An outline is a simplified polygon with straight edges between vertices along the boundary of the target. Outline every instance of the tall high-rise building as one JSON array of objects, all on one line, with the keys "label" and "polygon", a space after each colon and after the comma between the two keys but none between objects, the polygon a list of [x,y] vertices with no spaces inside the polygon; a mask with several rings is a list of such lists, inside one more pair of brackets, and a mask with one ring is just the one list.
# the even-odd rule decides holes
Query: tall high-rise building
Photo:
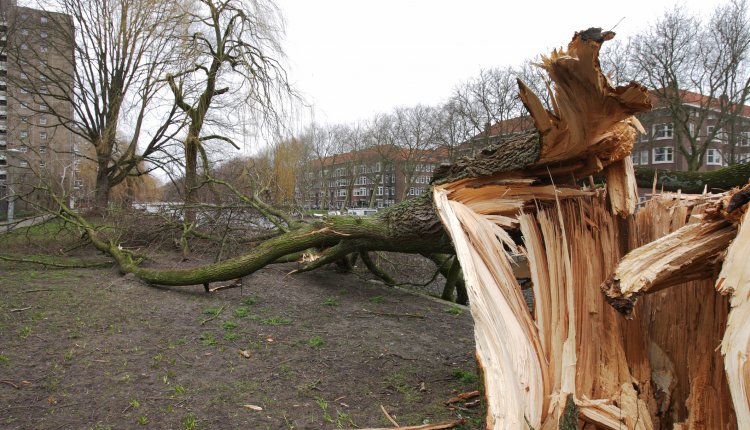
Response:
[{"label": "tall high-rise building", "polygon": [[0,213],[8,210],[8,205],[15,201],[14,208],[18,212],[31,211],[38,205],[45,206],[50,202],[48,190],[69,196],[75,185],[76,156],[73,133],[60,123],[73,116],[73,107],[70,95],[75,64],[73,58],[73,23],[68,15],[18,6],[15,0],[0,0]]}]

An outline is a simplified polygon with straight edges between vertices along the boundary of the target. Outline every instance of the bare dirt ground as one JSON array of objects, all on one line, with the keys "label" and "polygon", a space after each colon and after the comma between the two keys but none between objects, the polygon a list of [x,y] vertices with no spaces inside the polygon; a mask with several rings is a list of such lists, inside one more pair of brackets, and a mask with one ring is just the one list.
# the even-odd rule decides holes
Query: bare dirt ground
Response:
[{"label": "bare dirt ground", "polygon": [[310,273],[288,276],[294,264],[274,265],[245,278],[242,287],[206,294],[201,287],[155,288],[118,274],[114,269],[54,269],[36,265],[0,261],[0,429],[112,429],[135,428],[184,429],[315,429],[392,427],[381,410],[381,405],[403,426],[467,418],[462,428],[480,428],[482,420],[481,408],[447,408],[444,402],[456,394],[477,389],[472,323],[468,310],[326,268]]}]

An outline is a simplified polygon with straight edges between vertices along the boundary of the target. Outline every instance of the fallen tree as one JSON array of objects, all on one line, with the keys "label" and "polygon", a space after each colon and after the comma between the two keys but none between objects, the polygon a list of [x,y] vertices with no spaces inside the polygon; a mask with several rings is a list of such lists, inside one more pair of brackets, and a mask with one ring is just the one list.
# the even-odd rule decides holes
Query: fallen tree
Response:
[{"label": "fallen tree", "polygon": [[[478,363],[483,367],[487,402],[487,429],[599,428],[603,429],[748,428],[747,357],[748,269],[739,256],[748,247],[746,227],[722,266],[721,259],[735,233],[746,203],[729,195],[690,197],[672,194],[656,198],[634,215],[637,199],[636,178],[629,156],[640,125],[633,115],[651,108],[646,89],[635,83],[613,88],[599,68],[598,54],[601,45],[615,34],[592,29],[577,33],[566,49],[556,50],[540,64],[552,79],[552,112],[547,111],[537,97],[520,81],[520,95],[533,119],[536,130],[511,136],[474,156],[436,171],[432,192],[365,218],[332,217],[293,227],[236,258],[198,268],[162,270],[140,267],[138,259],[61,203],[62,216],[82,228],[97,248],[112,255],[122,273],[132,273],[146,282],[170,285],[204,284],[241,277],[271,263],[299,253],[305,254],[300,271],[312,270],[356,252],[383,250],[428,254],[456,254],[461,264],[475,325]],[[512,269],[513,256],[521,254],[528,259],[534,299],[533,313],[529,311]],[[599,172],[606,178],[606,189],[580,189],[578,181]],[[722,356],[715,348],[728,321],[730,325],[721,351],[731,355],[726,370],[738,380],[728,384]],[[731,315],[727,298],[716,293],[712,286],[721,266],[723,292],[734,292]],[[632,311],[639,293],[644,310],[628,321],[617,310]]]}]

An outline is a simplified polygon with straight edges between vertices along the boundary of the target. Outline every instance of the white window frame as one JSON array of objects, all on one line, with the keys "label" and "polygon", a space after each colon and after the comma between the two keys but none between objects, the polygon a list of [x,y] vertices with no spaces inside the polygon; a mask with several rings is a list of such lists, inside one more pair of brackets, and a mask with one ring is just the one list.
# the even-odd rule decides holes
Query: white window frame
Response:
[{"label": "white window frame", "polygon": [[722,166],[722,156],[721,151],[715,148],[708,148],[706,152],[706,165],[715,165]]},{"label": "white window frame", "polygon": [[43,38],[47,38],[48,36],[48,32],[46,31],[40,31],[40,37]]},{"label": "white window frame", "polygon": [[48,24],[48,17],[44,16],[41,16],[40,18],[40,22],[43,26],[44,25]]},{"label": "white window frame", "polygon": [[[657,147],[653,148],[652,153],[652,164],[666,164],[674,162],[674,148],[670,146],[666,146],[664,147]],[[660,160],[659,158],[664,158]]]},{"label": "white window frame", "polygon": [[652,132],[653,140],[659,140],[672,139],[674,134],[674,128],[673,123],[662,123],[658,124],[654,124],[652,127]]},{"label": "white window frame", "polygon": [[41,131],[39,134],[39,139],[42,140],[46,140],[48,139],[48,135],[47,131]]},{"label": "white window frame", "polygon": [[40,116],[38,119],[39,125],[46,125],[47,123],[47,117],[45,116]]}]

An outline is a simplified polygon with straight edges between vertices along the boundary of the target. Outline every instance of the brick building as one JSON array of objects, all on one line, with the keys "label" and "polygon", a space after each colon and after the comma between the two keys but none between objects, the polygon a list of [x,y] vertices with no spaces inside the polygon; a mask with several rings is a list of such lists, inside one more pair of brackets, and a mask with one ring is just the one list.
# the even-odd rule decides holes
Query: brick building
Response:
[{"label": "brick building", "polygon": [[[73,48],[69,38],[73,32],[72,21],[67,15],[18,6],[15,0],[0,0],[0,212],[7,212],[9,201],[16,200],[15,209],[20,211],[31,210],[37,205],[45,205],[48,198],[46,193],[35,191],[36,186],[43,182],[47,186],[52,186],[56,192],[69,193],[75,185],[75,157],[73,133],[58,124],[57,118],[50,111],[72,113],[73,105],[49,87],[51,76],[73,76]],[[53,85],[54,88],[67,87],[72,89],[72,85]],[[19,201],[16,196],[24,198]]]},{"label": "brick building", "polygon": [[427,192],[435,168],[448,160],[446,153],[443,149],[427,150],[411,150],[390,145],[381,145],[375,148],[339,154],[310,162],[306,171],[301,173],[297,183],[298,196],[305,207],[316,209],[334,209],[371,207],[384,208]]},{"label": "brick building", "polygon": [[[695,93],[684,91],[681,97],[683,101],[682,106],[688,119],[685,123],[692,138],[699,144],[707,142],[707,149],[702,164],[698,170],[702,171],[718,169],[734,163],[742,163],[750,161],[750,106],[743,106],[733,118],[729,119],[726,106],[722,109],[719,103]],[[671,113],[658,97],[652,94],[652,110],[637,116],[647,133],[639,135],[631,155],[634,165],[649,166],[666,170],[688,171],[688,159],[679,151],[680,146],[690,148],[689,137],[673,121]],[[723,123],[724,127],[717,129],[719,123]]]}]

